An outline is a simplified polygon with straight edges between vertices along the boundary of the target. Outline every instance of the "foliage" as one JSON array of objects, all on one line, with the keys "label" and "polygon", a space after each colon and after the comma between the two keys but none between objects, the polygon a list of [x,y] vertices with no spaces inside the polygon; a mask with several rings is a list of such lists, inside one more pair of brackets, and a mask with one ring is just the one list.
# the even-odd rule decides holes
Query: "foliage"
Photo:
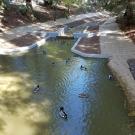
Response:
[{"label": "foliage", "polygon": [[26,15],[27,13],[27,7],[24,5],[20,5],[19,7],[19,11],[22,15]]},{"label": "foliage", "polygon": [[11,7],[10,6],[9,0],[1,0],[1,5],[5,8],[3,9],[7,10]]},{"label": "foliage", "polygon": [[126,7],[128,1],[126,0],[97,0],[100,5],[101,6],[106,9],[113,12],[118,13],[122,10],[124,10]]},{"label": "foliage", "polygon": [[121,13],[123,13],[122,15],[121,18],[120,16],[118,20],[124,21],[126,25],[128,25],[135,24],[135,4],[134,0],[97,0],[98,4],[104,8],[118,15],[121,15]]},{"label": "foliage", "polygon": [[0,6],[2,6],[2,0],[0,0]]}]

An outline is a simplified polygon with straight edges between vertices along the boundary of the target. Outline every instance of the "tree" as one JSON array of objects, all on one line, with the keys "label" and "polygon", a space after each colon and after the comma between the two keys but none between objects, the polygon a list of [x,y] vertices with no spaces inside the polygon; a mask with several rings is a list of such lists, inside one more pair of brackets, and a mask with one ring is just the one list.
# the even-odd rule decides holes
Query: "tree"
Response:
[{"label": "tree", "polygon": [[63,0],[64,4],[68,7],[68,16],[70,13],[70,6],[76,2],[76,0]]},{"label": "tree", "polygon": [[135,1],[133,0],[128,0],[128,2],[125,14],[124,15],[124,16],[126,19],[127,24],[130,25],[131,24],[135,24]]}]

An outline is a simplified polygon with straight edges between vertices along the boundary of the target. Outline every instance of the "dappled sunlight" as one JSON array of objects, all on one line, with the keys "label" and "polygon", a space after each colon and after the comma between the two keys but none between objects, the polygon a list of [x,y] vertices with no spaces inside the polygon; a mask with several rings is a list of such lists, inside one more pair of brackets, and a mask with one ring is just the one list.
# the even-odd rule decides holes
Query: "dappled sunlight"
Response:
[{"label": "dappled sunlight", "polygon": [[121,32],[119,32],[115,30],[102,30],[104,31],[100,31],[99,34],[101,36],[107,36],[107,34],[117,34],[121,35]]},{"label": "dappled sunlight", "polygon": [[22,110],[23,112],[23,114],[22,114],[26,119],[32,123],[33,122],[48,122],[50,120],[50,116],[49,109],[51,105],[52,104],[48,101],[44,100],[44,105],[40,104],[42,105],[36,103],[32,103],[27,105],[26,109],[24,111],[23,110],[24,108],[19,110],[18,113],[19,111],[21,115]]},{"label": "dappled sunlight", "polygon": [[0,135],[25,135],[23,134],[28,135],[33,135],[35,134],[35,130],[34,129],[30,124],[29,122],[24,119],[24,117],[19,116],[10,114],[7,112],[0,114],[0,119],[2,116],[3,121],[4,119],[4,124],[1,126],[3,126],[3,130],[1,130]]},{"label": "dappled sunlight", "polygon": [[22,91],[22,90],[26,91],[25,89],[26,87],[30,87],[31,86],[30,83],[32,83],[29,79],[30,75],[29,77],[29,74],[24,73],[20,73],[16,72],[6,73],[4,71],[3,75],[1,72],[0,81],[0,93],[7,91],[12,91],[10,92],[15,91]]},{"label": "dappled sunlight", "polygon": [[26,73],[10,72],[11,73],[7,73],[1,74],[0,79],[0,122],[0,128],[1,130],[0,135],[25,135],[34,135],[38,132],[37,131],[36,123],[47,123],[51,120],[49,110],[51,103],[47,98],[42,101],[39,102],[41,102],[40,104],[35,102],[34,100],[30,99],[32,94],[33,94],[32,91],[33,84],[32,80],[28,79],[30,78],[30,75]]},{"label": "dappled sunlight", "polygon": [[2,35],[0,35],[0,42],[1,44],[7,41],[7,39],[4,39]]},{"label": "dappled sunlight", "polygon": [[[132,40],[124,35],[124,33],[115,31],[107,30],[108,31],[99,32],[99,34],[98,35],[102,37],[105,37],[109,39],[115,39],[116,41],[116,39],[120,41],[124,41],[122,42],[126,41],[130,42],[131,44]],[[116,38],[116,36],[117,36],[117,37]]]},{"label": "dappled sunlight", "polygon": [[87,46],[80,44],[82,45],[78,45],[82,48],[85,48]]},{"label": "dappled sunlight", "polygon": [[[31,100],[26,101],[23,99],[22,99],[16,95],[18,93],[14,93],[14,95],[10,95],[10,93],[6,93],[7,97],[4,98],[2,94],[3,99],[1,99],[0,108],[1,112],[0,113],[0,119],[2,119],[4,120],[3,124],[0,124],[0,126],[4,127],[2,131],[7,133],[4,134],[7,135],[8,135],[9,131],[10,132],[15,135],[17,135],[18,131],[17,133],[15,129],[16,127],[21,128],[19,130],[19,132],[25,133],[26,132],[27,135],[30,135],[25,131],[23,131],[26,127],[26,130],[30,131],[34,129],[34,128],[29,125],[33,124],[32,125],[36,123],[37,122],[45,122],[43,123],[49,122],[50,118],[50,114],[48,110],[48,109],[51,105],[49,101],[50,100],[45,100],[43,104],[39,104],[31,102]],[[19,127],[17,125],[19,122]],[[23,134],[18,134],[21,135]],[[12,107],[11,105],[12,103]],[[11,110],[12,108],[12,112]]]},{"label": "dappled sunlight", "polygon": [[47,55],[47,57],[53,60],[61,61],[65,58],[62,58],[58,56],[53,55],[49,54],[51,55]]}]

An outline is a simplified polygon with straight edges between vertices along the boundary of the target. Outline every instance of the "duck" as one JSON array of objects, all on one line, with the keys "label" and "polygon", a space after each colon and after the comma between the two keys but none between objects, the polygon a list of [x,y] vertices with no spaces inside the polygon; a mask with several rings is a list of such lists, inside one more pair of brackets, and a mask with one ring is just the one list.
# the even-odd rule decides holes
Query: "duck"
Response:
[{"label": "duck", "polygon": [[35,92],[35,93],[39,91],[40,89],[39,85],[38,85],[34,88],[33,92]]},{"label": "duck", "polygon": [[42,54],[46,54],[46,51],[45,50],[41,51],[44,53]]},{"label": "duck", "polygon": [[80,93],[79,96],[81,98],[88,98],[88,94],[84,93]]},{"label": "duck", "polygon": [[67,119],[67,114],[64,110],[64,107],[60,107],[60,109],[59,114],[61,118]]},{"label": "duck", "polygon": [[86,67],[81,65],[80,68],[82,70],[87,70],[87,68]]},{"label": "duck", "polygon": [[113,80],[113,75],[109,74],[108,76],[109,80]]},{"label": "duck", "polygon": [[68,62],[68,60],[66,60],[66,65]]},{"label": "duck", "polygon": [[66,65],[70,60],[70,58],[67,58],[66,61]]},{"label": "duck", "polygon": [[67,58],[68,62],[70,59],[71,58]]}]

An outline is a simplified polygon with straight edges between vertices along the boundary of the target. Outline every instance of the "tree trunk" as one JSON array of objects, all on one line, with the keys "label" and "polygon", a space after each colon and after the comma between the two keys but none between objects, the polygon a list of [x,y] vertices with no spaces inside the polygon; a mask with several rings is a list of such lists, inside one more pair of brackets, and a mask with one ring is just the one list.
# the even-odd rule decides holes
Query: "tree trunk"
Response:
[{"label": "tree trunk", "polygon": [[127,21],[127,25],[131,25],[135,24],[135,0],[128,0],[128,2],[125,14],[124,16],[125,16]]},{"label": "tree trunk", "polygon": [[53,8],[54,9],[53,20],[56,21],[56,16],[57,12],[56,9],[56,5],[54,5]]},{"label": "tree trunk", "polygon": [[70,5],[68,3],[67,7],[68,5],[68,17],[70,14]]}]

